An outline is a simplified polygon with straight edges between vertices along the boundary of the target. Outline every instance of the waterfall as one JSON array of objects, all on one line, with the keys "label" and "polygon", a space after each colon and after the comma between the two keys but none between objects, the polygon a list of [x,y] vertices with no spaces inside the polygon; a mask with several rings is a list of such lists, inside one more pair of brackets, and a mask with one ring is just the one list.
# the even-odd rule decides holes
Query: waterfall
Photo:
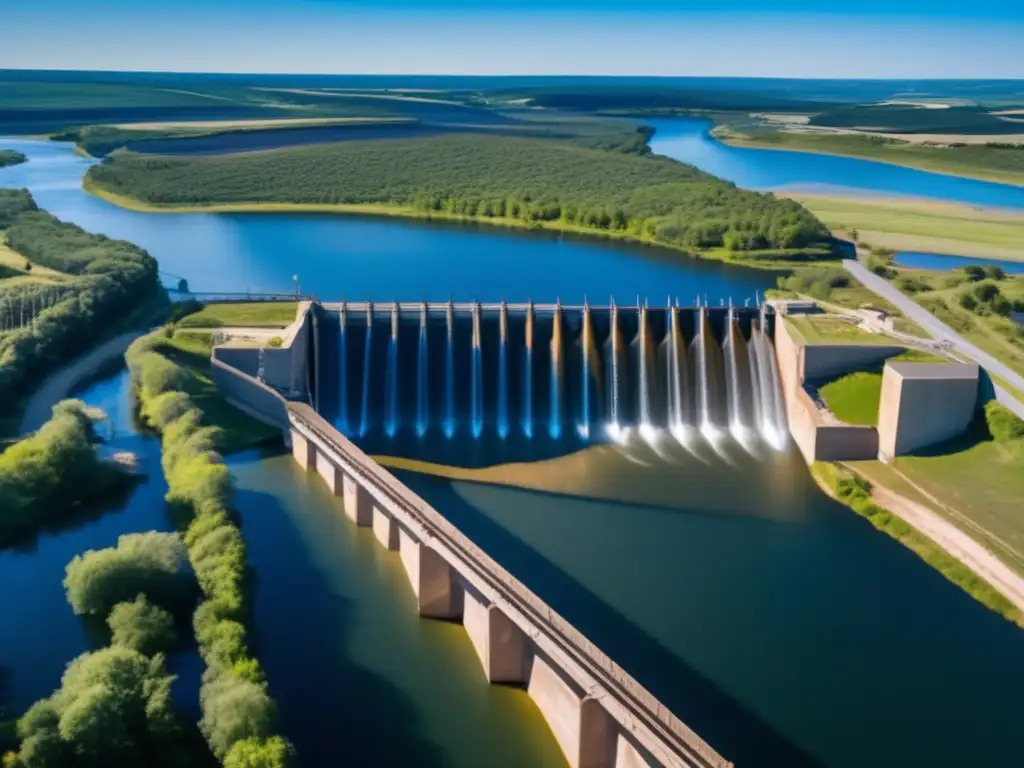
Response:
[{"label": "waterfall", "polygon": [[647,313],[647,307],[638,307],[638,319],[637,352],[639,376],[638,401],[639,421],[639,428],[645,437],[651,437],[654,431],[654,423],[652,401],[651,341],[648,328]]},{"label": "waterfall", "polygon": [[[765,399],[765,380],[761,365],[760,336],[761,332],[760,321],[752,321],[750,341],[747,348],[752,386],[753,425],[763,435],[767,435],[766,426],[768,422]],[[766,404],[770,407],[770,403]]]},{"label": "waterfall", "polygon": [[445,415],[444,430],[446,435],[449,439],[454,435],[456,423],[455,415],[454,378],[454,306],[450,299],[446,308],[446,324],[447,336],[445,366],[446,375],[445,380]]},{"label": "waterfall", "polygon": [[368,430],[370,418],[370,381],[372,365],[372,349],[374,317],[373,303],[368,301],[366,312],[366,326],[364,356],[362,378],[360,436],[365,436]]},{"label": "waterfall", "polygon": [[553,317],[552,334],[550,343],[551,365],[550,402],[550,411],[549,432],[552,438],[556,439],[561,436],[562,393],[563,375],[562,371],[563,359],[562,318],[560,299],[556,304]]},{"label": "waterfall", "polygon": [[508,345],[508,312],[506,303],[502,301],[499,311],[499,361],[498,384],[497,427],[499,436],[503,439],[507,437],[509,429],[508,422],[508,365],[507,361]]},{"label": "waterfall", "polygon": [[668,394],[668,417],[670,428],[677,432],[690,423],[687,405],[686,376],[687,367],[684,341],[679,322],[679,307],[670,307],[668,311],[668,328],[665,341],[666,349],[666,383]]},{"label": "waterfall", "polygon": [[618,321],[618,311],[613,299],[610,306],[610,324],[608,346],[609,347],[607,373],[607,379],[609,427],[615,436],[622,429],[623,420],[620,406],[621,402],[622,382],[621,378],[622,368],[622,344]]},{"label": "waterfall", "polygon": [[429,399],[428,382],[429,366],[428,343],[428,311],[426,302],[422,302],[420,309],[418,357],[417,366],[417,434],[421,437],[426,433],[429,423]]},{"label": "waterfall", "polygon": [[348,413],[348,384],[347,319],[347,307],[343,301],[339,311],[339,429],[344,434],[349,434]]},{"label": "waterfall", "polygon": [[474,438],[480,438],[483,428],[483,375],[480,318],[480,303],[475,303],[472,310],[472,353],[471,366],[471,427]]},{"label": "waterfall", "polygon": [[397,431],[399,418],[398,409],[399,388],[398,365],[398,350],[400,326],[400,313],[397,301],[392,304],[391,317],[391,332],[388,350],[386,396],[385,431],[388,437],[393,437]]},{"label": "waterfall", "polygon": [[585,299],[581,321],[581,356],[582,360],[581,379],[581,396],[580,419],[577,431],[580,437],[586,439],[590,437],[590,430],[593,419],[591,399],[591,380],[598,384],[600,380],[600,363],[595,342],[590,309]]},{"label": "waterfall", "polygon": [[760,431],[767,442],[775,448],[781,450],[787,442],[787,419],[776,358],[773,346],[767,330],[767,315],[763,305],[759,327],[752,333],[751,338],[757,359],[757,379],[756,386],[759,392],[761,411]]},{"label": "waterfall", "polygon": [[535,321],[533,304],[531,300],[528,304],[526,311],[523,376],[523,431],[528,438],[532,438],[533,432],[532,393],[532,357],[534,338],[534,327]]}]

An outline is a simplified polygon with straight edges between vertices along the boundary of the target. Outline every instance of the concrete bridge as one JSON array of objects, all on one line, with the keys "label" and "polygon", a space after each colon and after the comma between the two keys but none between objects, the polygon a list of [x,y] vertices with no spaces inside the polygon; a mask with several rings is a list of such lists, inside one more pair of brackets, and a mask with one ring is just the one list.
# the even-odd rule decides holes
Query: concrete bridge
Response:
[{"label": "concrete bridge", "polygon": [[346,515],[357,525],[371,527],[381,545],[399,554],[417,599],[419,612],[424,617],[461,621],[471,639],[489,682],[524,685],[541,711],[573,768],[634,768],[657,765],[692,768],[722,767],[731,765],[615,663],[444,518],[304,404],[288,403],[286,409],[294,459],[303,467],[319,474],[342,503]]}]

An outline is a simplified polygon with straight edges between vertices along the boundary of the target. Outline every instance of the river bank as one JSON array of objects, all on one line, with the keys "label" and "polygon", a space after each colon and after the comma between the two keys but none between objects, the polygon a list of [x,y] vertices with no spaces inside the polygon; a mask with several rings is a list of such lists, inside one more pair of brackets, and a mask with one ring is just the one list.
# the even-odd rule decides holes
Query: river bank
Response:
[{"label": "river bank", "polygon": [[200,213],[299,213],[353,215],[400,218],[414,220],[482,224],[492,227],[526,231],[546,231],[614,241],[620,241],[667,249],[694,259],[712,260],[743,267],[772,270],[789,269],[805,265],[811,261],[820,264],[836,264],[840,255],[809,252],[805,258],[801,252],[787,253],[776,256],[769,251],[732,252],[723,248],[700,250],[687,249],[636,233],[608,231],[585,227],[563,221],[543,221],[529,222],[509,217],[470,216],[439,211],[427,211],[409,206],[378,204],[242,203],[225,203],[182,205],[155,205],[113,192],[87,177],[83,181],[83,189],[94,196],[119,207],[138,212],[169,214]]}]

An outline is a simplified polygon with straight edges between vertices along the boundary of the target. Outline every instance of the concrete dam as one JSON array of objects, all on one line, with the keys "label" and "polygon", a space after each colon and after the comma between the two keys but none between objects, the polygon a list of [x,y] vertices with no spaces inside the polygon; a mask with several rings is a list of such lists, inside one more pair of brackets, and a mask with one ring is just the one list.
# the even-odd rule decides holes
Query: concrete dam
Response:
[{"label": "concrete dam", "polygon": [[681,439],[699,431],[711,439],[729,432],[743,443],[757,438],[776,448],[785,444],[788,435],[778,370],[771,338],[775,318],[766,307],[648,306],[564,306],[560,304],[436,304],[422,303],[328,303],[311,316],[314,327],[308,385],[314,407],[344,434],[354,438],[422,439],[429,434],[458,440],[559,441],[571,443],[618,439],[626,430],[637,429],[645,438],[667,432]]}]

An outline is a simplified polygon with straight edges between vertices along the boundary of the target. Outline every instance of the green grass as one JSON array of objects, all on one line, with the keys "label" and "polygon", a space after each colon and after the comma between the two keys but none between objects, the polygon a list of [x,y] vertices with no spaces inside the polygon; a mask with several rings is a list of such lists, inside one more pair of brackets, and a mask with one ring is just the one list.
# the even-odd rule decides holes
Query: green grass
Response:
[{"label": "green grass", "polygon": [[[871,426],[877,425],[884,364],[874,367],[870,370],[856,371],[838,378],[820,387],[818,392],[823,402],[836,417],[847,424]],[[948,361],[937,356],[915,350],[909,350],[905,353],[889,358],[890,362],[932,362],[939,363]]]},{"label": "green grass", "polygon": [[179,328],[254,327],[272,328],[289,326],[295,319],[297,308],[297,302],[254,302],[244,303],[207,304],[200,311],[182,318],[177,324]]},{"label": "green grass", "polygon": [[938,253],[1018,261],[1024,260],[1024,212],[998,209],[987,209],[961,204],[921,200],[875,200],[851,197],[824,197],[796,194],[797,198],[833,231],[857,230],[861,241],[870,245],[898,250]]},{"label": "green grass", "polygon": [[[804,133],[759,130],[740,133],[736,132],[720,131],[715,134],[729,143],[744,146],[787,149],[848,156],[876,160],[931,171],[1013,184],[1024,184],[1024,148],[1003,148],[988,146],[984,144],[949,147],[924,146],[907,142],[880,140],[872,137],[852,134]],[[1017,133],[1024,134],[1024,124],[1017,123]],[[937,129],[936,135],[949,132]],[[950,137],[950,143],[956,143],[956,137]]]},{"label": "green grass", "polygon": [[826,316],[793,316],[784,318],[788,328],[793,331],[808,345],[835,345],[839,344],[892,346],[899,344],[895,340],[883,335],[866,332],[857,327],[853,322]]},{"label": "green grass", "polygon": [[203,411],[205,424],[223,429],[223,433],[217,449],[222,453],[228,454],[247,449],[280,437],[280,430],[255,419],[231,405],[220,396],[212,379],[210,361],[212,334],[185,330],[176,330],[172,338],[162,340],[156,350],[174,362],[187,369],[192,376],[192,380],[187,390],[195,405]]},{"label": "green grass", "polygon": [[1020,626],[1024,626],[1024,616],[1013,604],[991,585],[929,538],[898,517],[871,501],[869,494],[871,484],[852,470],[833,463],[815,462],[812,468],[812,473],[821,486],[831,495],[868,521],[877,529],[901,543],[938,571],[946,578],[990,609]]}]

